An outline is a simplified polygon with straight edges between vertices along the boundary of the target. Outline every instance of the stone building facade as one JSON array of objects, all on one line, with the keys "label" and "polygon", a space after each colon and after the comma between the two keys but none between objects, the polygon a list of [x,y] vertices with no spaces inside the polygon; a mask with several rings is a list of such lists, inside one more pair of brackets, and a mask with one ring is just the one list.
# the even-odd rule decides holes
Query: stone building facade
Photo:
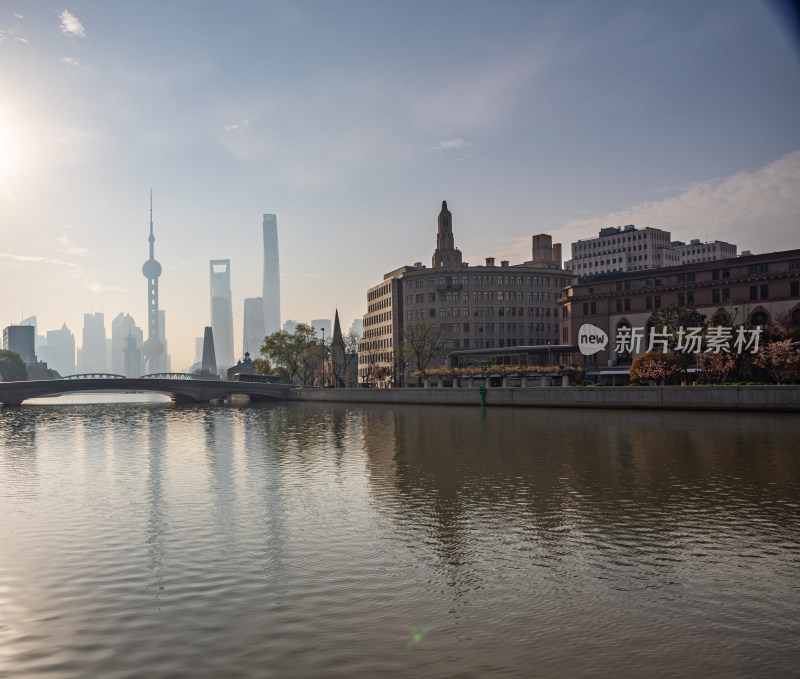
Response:
[{"label": "stone building facade", "polygon": [[533,236],[531,261],[513,265],[504,260],[497,265],[493,257],[487,257],[484,264],[476,266],[463,262],[462,254],[455,246],[452,228],[452,215],[444,202],[438,220],[437,242],[430,268],[418,263],[400,268],[386,274],[383,281],[367,290],[367,312],[364,316],[364,331],[359,353],[359,382],[382,386],[412,384],[411,373],[416,370],[402,344],[406,328],[411,323],[435,324],[445,332],[444,349],[436,364],[443,364],[450,350],[473,349],[559,344],[558,300],[564,288],[575,281],[576,276],[562,269],[560,244],[553,244],[550,236],[543,234]]},{"label": "stone building facade", "polygon": [[[768,326],[781,318],[800,327],[800,249],[765,254],[741,256],[723,260],[702,262],[653,270],[602,275],[571,285],[560,300],[561,343],[578,345],[579,329],[586,323],[602,329],[609,337],[607,346],[589,359],[598,367],[626,365],[634,358],[648,349],[649,321],[653,311],[670,304],[681,306],[692,305],[701,313],[718,325],[734,327],[744,323],[753,326]],[[644,340],[639,351],[617,355],[615,339],[621,328],[644,328]]]}]

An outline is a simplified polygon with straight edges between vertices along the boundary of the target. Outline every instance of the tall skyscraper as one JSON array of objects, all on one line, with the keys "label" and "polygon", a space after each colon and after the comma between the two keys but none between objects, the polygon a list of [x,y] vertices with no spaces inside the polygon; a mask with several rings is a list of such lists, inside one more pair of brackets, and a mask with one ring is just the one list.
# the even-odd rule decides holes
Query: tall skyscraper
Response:
[{"label": "tall skyscraper", "polygon": [[106,334],[103,313],[98,312],[94,314],[84,314],[84,322],[82,338],[82,360],[81,372],[88,373],[101,373],[106,372]]},{"label": "tall skyscraper", "polygon": [[123,351],[123,372],[121,373],[130,378],[137,378],[141,376],[142,363],[141,350],[137,344],[137,338],[131,332],[125,337]]},{"label": "tall skyscraper", "polygon": [[216,351],[216,362],[218,367],[225,369],[235,364],[234,349],[231,287],[230,286],[230,259],[210,260],[211,326],[213,330],[214,344]]},{"label": "tall skyscraper", "polygon": [[252,358],[259,356],[262,343],[266,334],[264,323],[263,310],[263,300],[260,296],[256,298],[245,298],[244,303],[243,330],[243,348],[242,357],[246,353],[250,354]]},{"label": "tall skyscraper", "polygon": [[47,331],[46,338],[48,353],[47,363],[49,367],[55,370],[62,376],[68,376],[76,373],[76,351],[75,338],[64,322],[60,330]]},{"label": "tall skyscraper", "polygon": [[272,214],[263,214],[263,221],[264,260],[262,296],[263,300],[263,314],[265,334],[270,334],[281,329],[280,296],[280,274],[277,223],[276,216]]},{"label": "tall skyscraper", "polygon": [[161,364],[161,369],[165,372],[171,372],[172,368],[171,365],[171,357],[168,350],[168,342],[166,338],[166,319],[164,310],[159,310],[159,339],[161,342],[163,349]]},{"label": "tall skyscraper", "polygon": [[154,245],[152,195],[151,190],[150,203],[150,213],[149,258],[144,264],[142,268],[143,275],[148,279],[148,338],[145,342],[143,348],[146,363],[145,372],[149,374],[163,372],[162,357],[165,350],[159,336],[158,289],[158,279],[162,272],[161,264],[154,259]]},{"label": "tall skyscraper", "polygon": [[128,375],[125,350],[129,348],[128,335],[133,336],[135,344],[134,348],[141,352],[143,344],[143,330],[137,327],[133,318],[128,314],[120,313],[111,322],[111,360],[110,371],[115,374],[138,377],[141,375],[141,364],[136,375]]}]

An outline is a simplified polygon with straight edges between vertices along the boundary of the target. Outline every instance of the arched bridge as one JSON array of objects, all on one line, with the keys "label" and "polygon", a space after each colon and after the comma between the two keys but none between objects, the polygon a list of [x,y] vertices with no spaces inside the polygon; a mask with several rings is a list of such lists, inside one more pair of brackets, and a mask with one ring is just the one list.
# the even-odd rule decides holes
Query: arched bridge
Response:
[{"label": "arched bridge", "polygon": [[234,395],[245,395],[254,400],[272,401],[285,400],[290,386],[269,383],[192,379],[188,379],[184,376],[127,378],[115,375],[81,375],[54,380],[7,382],[0,382],[0,402],[5,405],[19,405],[26,399],[86,391],[128,391],[137,392],[144,391],[166,394],[178,403],[199,403],[227,399]]}]

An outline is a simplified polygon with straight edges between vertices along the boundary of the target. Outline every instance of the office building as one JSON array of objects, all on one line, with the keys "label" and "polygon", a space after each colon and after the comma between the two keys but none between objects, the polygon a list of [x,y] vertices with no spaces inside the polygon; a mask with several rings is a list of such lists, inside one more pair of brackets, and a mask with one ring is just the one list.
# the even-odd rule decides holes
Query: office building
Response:
[{"label": "office building", "polygon": [[131,332],[125,337],[123,349],[123,372],[121,373],[130,378],[136,378],[142,376],[142,355],[140,338],[138,338]]},{"label": "office building", "polygon": [[[128,335],[133,336],[135,343],[135,347],[141,352],[144,340],[142,329],[137,327],[135,321],[129,314],[120,313],[112,320],[111,329],[110,371],[114,374],[123,374],[130,376],[126,368],[127,360],[125,352],[128,346]],[[136,378],[141,375],[142,365],[137,368]]]},{"label": "office building", "polygon": [[216,354],[216,362],[219,367],[226,369],[235,363],[234,349],[231,285],[230,284],[230,259],[225,259],[210,261],[210,290],[211,312],[211,326],[213,331]]},{"label": "office building", "polygon": [[677,261],[673,262],[677,265],[719,260],[732,258],[737,256],[737,245],[717,240],[713,241],[703,242],[699,239],[693,239],[688,244],[681,241],[672,241],[670,244],[670,249],[677,254]]},{"label": "office building", "polygon": [[246,298],[244,302],[243,325],[243,338],[242,357],[245,353],[249,353],[254,358],[260,356],[260,349],[263,343],[266,333],[264,321],[264,311],[263,300],[260,296],[255,298]]},{"label": "office building", "polygon": [[583,239],[571,244],[572,258],[565,263],[565,269],[577,274],[581,278],[602,274],[646,270],[697,262],[712,261],[736,256],[737,246],[720,240],[703,243],[696,239],[687,244],[681,241],[671,241],[671,232],[651,227],[637,228],[633,225],[603,228],[597,238]]},{"label": "office building", "polygon": [[31,365],[37,363],[35,351],[35,337],[36,335],[35,326],[31,325],[12,325],[3,329],[3,349],[17,353],[27,365]]},{"label": "office building", "polygon": [[159,310],[159,339],[163,348],[162,359],[162,364],[161,368],[163,372],[171,372],[172,369],[171,364],[171,357],[168,351],[168,342],[166,338],[166,315],[164,310]]},{"label": "office building", "polygon": [[323,337],[330,338],[332,331],[332,324],[330,319],[315,319],[311,321],[311,326],[315,329],[316,337],[321,340]]},{"label": "office building", "polygon": [[47,358],[42,357],[47,363],[50,368],[55,370],[62,376],[68,376],[76,373],[76,349],[75,338],[64,322],[59,330],[47,331],[46,336]]},{"label": "office building", "polygon": [[564,288],[577,278],[561,268],[561,244],[553,244],[550,235],[540,234],[532,237],[532,255],[529,261],[513,265],[505,259],[497,265],[494,257],[487,257],[484,264],[476,266],[465,263],[454,241],[452,215],[444,201],[438,220],[437,242],[430,269],[419,263],[399,268],[384,275],[384,280],[367,291],[367,312],[363,318],[363,337],[359,345],[359,382],[374,382],[375,375],[380,375],[379,384],[411,385],[411,373],[416,370],[407,345],[407,328],[427,325],[438,329],[443,337],[443,352],[435,360],[436,365],[443,364],[447,353],[456,349],[482,349],[557,344],[560,337],[557,300]]},{"label": "office building", "polygon": [[289,319],[283,324],[283,330],[290,334],[294,333],[297,327],[300,323],[300,321]]},{"label": "office building", "polygon": [[92,314],[84,314],[84,321],[82,337],[82,364],[79,372],[86,373],[103,373],[107,371],[106,362],[106,333],[103,313],[99,312]]},{"label": "office building", "polygon": [[276,214],[263,214],[263,234],[264,256],[263,283],[262,295],[263,303],[263,316],[265,335],[281,330],[280,293],[280,274],[278,240],[277,223]]}]

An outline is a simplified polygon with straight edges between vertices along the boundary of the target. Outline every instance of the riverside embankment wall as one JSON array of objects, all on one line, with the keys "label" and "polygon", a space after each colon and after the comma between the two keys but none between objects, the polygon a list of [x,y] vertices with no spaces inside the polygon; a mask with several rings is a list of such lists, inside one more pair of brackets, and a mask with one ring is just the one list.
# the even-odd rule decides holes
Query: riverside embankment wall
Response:
[{"label": "riverside embankment wall", "polygon": [[[486,405],[491,407],[504,406],[533,407],[636,409],[754,411],[800,413],[800,386],[718,386],[568,387],[486,388]],[[287,400],[314,402],[343,402],[405,404],[458,405],[480,406],[480,388],[455,388],[357,389],[327,389],[311,388],[288,390]]]}]

